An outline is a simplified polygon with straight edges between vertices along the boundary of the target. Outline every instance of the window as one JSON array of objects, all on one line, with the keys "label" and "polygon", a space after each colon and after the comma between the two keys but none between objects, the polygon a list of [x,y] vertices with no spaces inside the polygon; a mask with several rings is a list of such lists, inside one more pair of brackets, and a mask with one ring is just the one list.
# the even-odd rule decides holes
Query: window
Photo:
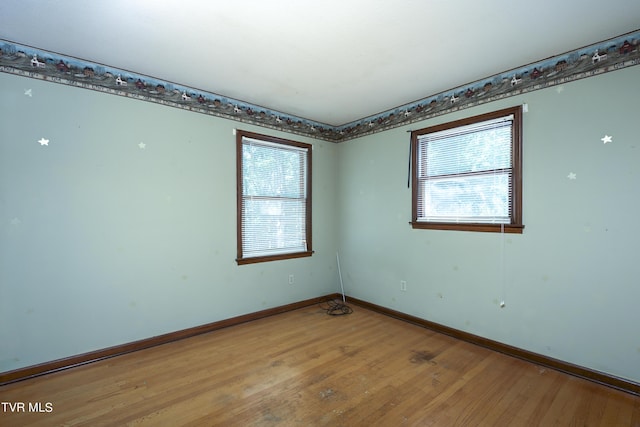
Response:
[{"label": "window", "polygon": [[522,233],[522,193],[521,154],[522,112],[519,106],[414,131],[411,135],[412,147],[412,228]]},{"label": "window", "polygon": [[236,131],[237,165],[237,264],[244,264],[300,257],[311,256],[311,145],[243,131]]}]

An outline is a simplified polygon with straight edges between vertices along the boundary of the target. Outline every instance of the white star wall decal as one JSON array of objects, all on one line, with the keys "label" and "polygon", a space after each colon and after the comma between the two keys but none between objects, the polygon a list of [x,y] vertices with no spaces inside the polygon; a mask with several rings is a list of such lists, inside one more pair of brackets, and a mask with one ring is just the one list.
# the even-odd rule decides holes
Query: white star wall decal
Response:
[{"label": "white star wall decal", "polygon": [[41,146],[48,146],[49,140],[44,138],[41,138],[41,139],[37,141],[39,142]]},{"label": "white star wall decal", "polygon": [[602,138],[601,139],[605,145],[606,144],[612,142],[612,136],[611,136],[604,134],[606,135]]},{"label": "white star wall decal", "polygon": [[575,180],[577,177],[576,173],[570,172],[568,176],[566,177],[571,180]]},{"label": "white star wall decal", "polygon": [[140,149],[145,149],[146,145],[144,142],[140,142],[138,145]]},{"label": "white star wall decal", "polygon": [[27,96],[32,97],[32,89],[25,89],[24,95]]}]

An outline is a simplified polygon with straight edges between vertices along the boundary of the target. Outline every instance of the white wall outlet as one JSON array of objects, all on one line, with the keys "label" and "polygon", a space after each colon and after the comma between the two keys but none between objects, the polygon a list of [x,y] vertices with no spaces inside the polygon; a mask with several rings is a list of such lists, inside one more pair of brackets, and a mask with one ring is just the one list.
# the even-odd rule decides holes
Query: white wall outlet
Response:
[{"label": "white wall outlet", "polygon": [[400,290],[403,291],[407,291],[407,282],[405,280],[401,280],[400,283]]},{"label": "white wall outlet", "polygon": [[293,274],[290,274],[288,278],[288,283],[291,285],[293,285],[295,280]]}]

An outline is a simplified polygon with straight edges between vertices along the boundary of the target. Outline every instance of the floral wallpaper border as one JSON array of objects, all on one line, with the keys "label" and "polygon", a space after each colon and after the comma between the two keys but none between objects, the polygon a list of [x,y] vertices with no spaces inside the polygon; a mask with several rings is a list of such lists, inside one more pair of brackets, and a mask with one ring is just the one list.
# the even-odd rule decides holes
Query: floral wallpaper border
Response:
[{"label": "floral wallpaper border", "polygon": [[333,142],[340,142],[398,127],[488,102],[573,81],[640,64],[640,30],[515,69],[370,116],[339,126],[332,126],[257,106],[239,100],[138,74],[6,41],[0,39],[0,72],[8,73],[113,94],[187,110]]}]

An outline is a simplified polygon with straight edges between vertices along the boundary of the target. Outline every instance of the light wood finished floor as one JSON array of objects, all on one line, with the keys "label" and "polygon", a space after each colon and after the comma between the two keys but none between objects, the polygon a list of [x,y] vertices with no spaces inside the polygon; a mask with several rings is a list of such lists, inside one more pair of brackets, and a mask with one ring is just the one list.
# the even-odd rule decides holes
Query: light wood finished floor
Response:
[{"label": "light wood finished floor", "polygon": [[22,413],[0,412],[0,426],[102,425],[197,426],[540,426],[640,426],[640,398],[494,352],[355,306],[352,316],[330,317],[316,305],[172,343],[28,380],[0,387],[0,400],[4,402],[32,402],[51,403],[52,412]]}]

